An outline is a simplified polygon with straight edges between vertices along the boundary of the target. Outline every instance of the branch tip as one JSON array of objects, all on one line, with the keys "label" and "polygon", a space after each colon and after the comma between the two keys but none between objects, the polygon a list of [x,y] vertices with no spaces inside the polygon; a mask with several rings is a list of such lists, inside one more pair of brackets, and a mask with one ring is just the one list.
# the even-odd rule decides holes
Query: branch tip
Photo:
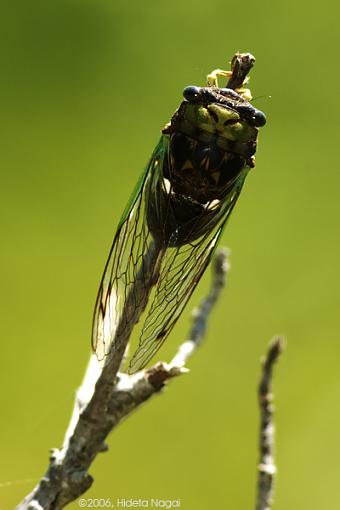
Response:
[{"label": "branch tip", "polygon": [[257,497],[256,510],[271,510],[276,470],[276,466],[274,461],[275,431],[273,416],[274,409],[272,403],[273,398],[272,389],[272,379],[273,367],[275,363],[279,358],[285,346],[285,341],[283,337],[276,337],[270,344],[266,354],[262,362],[262,372],[258,389],[258,399],[260,411],[260,423],[259,444],[260,458],[258,466]]}]

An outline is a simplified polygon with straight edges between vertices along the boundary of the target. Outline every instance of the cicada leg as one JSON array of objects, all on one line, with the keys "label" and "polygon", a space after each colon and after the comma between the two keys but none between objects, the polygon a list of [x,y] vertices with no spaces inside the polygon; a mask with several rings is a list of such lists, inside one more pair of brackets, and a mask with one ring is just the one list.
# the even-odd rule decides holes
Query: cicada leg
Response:
[{"label": "cicada leg", "polygon": [[[207,75],[207,87],[219,88],[218,82],[218,78],[226,78],[228,81],[232,76],[234,71],[227,71],[219,69],[215,69],[211,73]],[[251,90],[243,86],[242,87],[236,88],[235,91],[236,92],[247,101],[250,102],[252,99]],[[250,78],[246,77],[242,85],[246,85]]]},{"label": "cicada leg", "polygon": [[252,98],[252,95],[250,89],[245,87],[243,87],[235,89],[236,92],[247,101],[250,102],[251,102]]},{"label": "cicada leg", "polygon": [[211,73],[207,75],[207,86],[210,87],[214,87],[218,88],[218,78],[221,77],[229,79],[232,75],[232,71],[225,71],[220,69],[216,69],[211,72]]}]

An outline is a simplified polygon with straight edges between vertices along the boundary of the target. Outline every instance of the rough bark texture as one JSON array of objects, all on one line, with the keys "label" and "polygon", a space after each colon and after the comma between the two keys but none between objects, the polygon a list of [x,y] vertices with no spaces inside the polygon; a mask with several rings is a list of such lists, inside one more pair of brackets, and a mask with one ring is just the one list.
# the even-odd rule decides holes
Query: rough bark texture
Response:
[{"label": "rough bark texture", "polygon": [[274,434],[275,431],[273,419],[273,413],[274,409],[272,403],[273,399],[272,390],[272,380],[273,366],[278,359],[283,349],[283,338],[276,338],[270,345],[262,366],[262,373],[260,383],[258,389],[258,398],[260,410],[260,425],[259,444],[260,458],[258,466],[257,499],[256,506],[256,510],[271,510],[272,504],[276,468],[274,460],[274,443],[275,439]]}]

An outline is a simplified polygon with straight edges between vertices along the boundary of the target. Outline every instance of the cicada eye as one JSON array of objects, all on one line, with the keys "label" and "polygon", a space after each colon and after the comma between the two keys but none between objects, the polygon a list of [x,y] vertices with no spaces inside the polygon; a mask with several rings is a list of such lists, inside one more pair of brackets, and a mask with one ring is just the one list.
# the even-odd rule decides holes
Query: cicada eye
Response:
[{"label": "cicada eye", "polygon": [[192,86],[188,86],[184,89],[183,94],[184,97],[187,101],[192,102],[198,102],[200,93],[200,87]]},{"label": "cicada eye", "polygon": [[254,123],[256,127],[260,127],[265,125],[266,123],[266,118],[265,114],[261,111],[259,110],[255,110],[254,117]]}]

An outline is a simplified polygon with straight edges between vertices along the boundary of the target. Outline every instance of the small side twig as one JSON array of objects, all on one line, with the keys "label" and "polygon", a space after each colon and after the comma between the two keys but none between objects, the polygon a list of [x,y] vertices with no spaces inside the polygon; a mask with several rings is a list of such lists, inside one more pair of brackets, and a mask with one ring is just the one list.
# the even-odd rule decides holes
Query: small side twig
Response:
[{"label": "small side twig", "polygon": [[258,467],[257,495],[256,510],[271,510],[276,469],[274,458],[274,438],[273,407],[272,382],[273,366],[278,359],[283,349],[284,343],[282,338],[278,336],[270,345],[267,353],[263,361],[262,369],[262,373],[258,390],[258,395],[260,411],[260,430],[259,441],[260,459]]},{"label": "small side twig", "polygon": [[255,63],[255,58],[252,54],[248,53],[236,53],[233,58],[231,62],[232,73],[227,83],[227,87],[233,89],[237,89],[243,86],[246,80],[248,74]]},{"label": "small side twig", "polygon": [[[109,433],[124,419],[151,397],[159,392],[170,379],[187,371],[185,367],[186,362],[200,344],[203,338],[211,311],[225,283],[228,266],[226,249],[218,251],[213,264],[213,278],[210,292],[194,314],[193,322],[188,339],[180,347],[170,364],[158,363],[152,367],[141,371],[133,375],[118,373],[115,381],[111,381],[111,390],[107,391],[108,381],[102,377],[96,358],[92,355],[82,384],[77,393],[71,419],[65,435],[64,443],[61,449],[54,449],[50,457],[50,463],[46,473],[34,489],[17,508],[21,510],[35,509],[58,510],[63,508],[82,494],[91,486],[93,479],[87,471],[97,454],[107,449],[104,441]],[[89,413],[89,407],[98,409],[98,416]]]}]

